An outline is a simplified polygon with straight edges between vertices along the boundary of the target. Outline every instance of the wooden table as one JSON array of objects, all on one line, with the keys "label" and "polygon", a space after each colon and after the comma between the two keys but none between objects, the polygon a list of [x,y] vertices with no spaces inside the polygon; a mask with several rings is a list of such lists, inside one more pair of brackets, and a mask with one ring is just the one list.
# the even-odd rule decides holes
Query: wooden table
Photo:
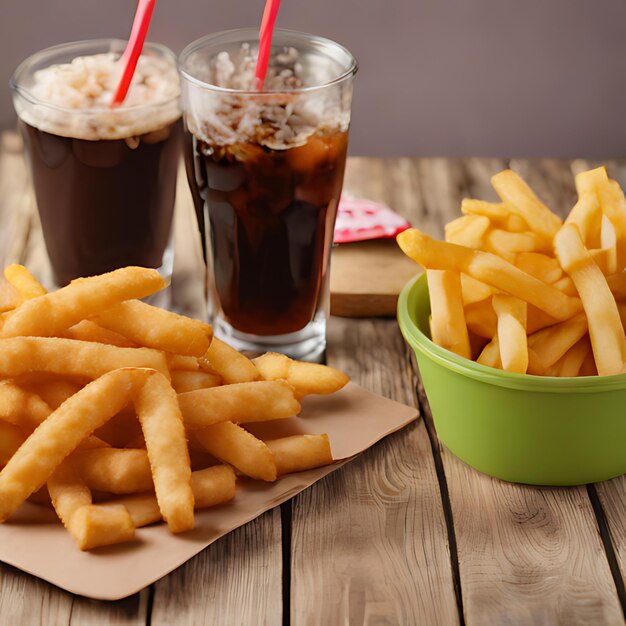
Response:
[{"label": "wooden table", "polygon": [[[624,623],[626,559],[626,477],[578,488],[540,488],[504,483],[470,469],[439,444],[412,356],[393,319],[332,319],[329,328],[328,363],[345,370],[356,381],[379,394],[420,407],[422,418],[287,503],[221,539],[178,570],[131,598],[110,604],[74,596],[8,566],[0,565],[0,625],[7,626],[38,624],[146,624],[169,626],[175,624],[357,624],[620,624]],[[427,232],[441,236],[443,224],[457,214],[463,195],[492,199],[489,176],[511,164],[555,210],[564,211],[574,203],[573,173],[587,163],[550,160],[351,158],[345,188],[353,194],[385,201]],[[5,133],[0,154],[0,249],[4,262],[22,262],[43,277],[46,273],[42,243],[17,136]],[[176,308],[198,316],[203,314],[201,264],[188,191],[182,181],[176,221],[177,259],[172,298]],[[626,161],[610,164],[611,174],[626,185]]]}]

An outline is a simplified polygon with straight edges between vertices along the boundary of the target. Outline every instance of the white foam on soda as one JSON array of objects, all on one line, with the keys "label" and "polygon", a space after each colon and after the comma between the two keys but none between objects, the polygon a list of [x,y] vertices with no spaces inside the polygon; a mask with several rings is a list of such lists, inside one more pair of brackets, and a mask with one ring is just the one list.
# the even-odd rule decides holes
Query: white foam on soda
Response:
[{"label": "white foam on soda", "polygon": [[[187,126],[195,136],[213,146],[227,146],[237,144],[253,143],[273,149],[286,149],[304,145],[315,132],[347,131],[350,119],[351,82],[344,83],[304,92],[298,90],[307,86],[324,85],[336,77],[337,69],[326,63],[315,63],[315,59],[302,63],[295,48],[287,48],[272,57],[264,85],[264,92],[254,94],[256,83],[255,73],[256,53],[248,44],[243,44],[239,52],[232,56],[227,52],[221,52],[207,65],[203,57],[188,63],[185,68],[191,75],[211,85],[226,91],[208,89],[188,82],[183,93],[183,107]],[[249,93],[238,94],[233,91],[244,91]]]},{"label": "white foam on soda", "polygon": [[144,54],[140,56],[127,96],[120,107],[109,108],[118,84],[122,68],[117,53],[103,53],[75,58],[71,63],[54,65],[34,72],[32,84],[25,88],[31,98],[17,96],[16,101],[16,111],[24,122],[41,130],[63,136],[91,140],[129,139],[162,129],[180,117],[180,107],[178,97],[180,92],[178,74],[174,63],[166,59]]}]

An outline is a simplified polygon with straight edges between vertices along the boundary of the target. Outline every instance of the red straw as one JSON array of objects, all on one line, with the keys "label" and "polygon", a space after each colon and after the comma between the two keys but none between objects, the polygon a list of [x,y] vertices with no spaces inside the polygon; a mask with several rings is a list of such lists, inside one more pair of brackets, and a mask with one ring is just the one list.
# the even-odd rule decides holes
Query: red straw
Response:
[{"label": "red straw", "polygon": [[273,32],[276,19],[280,5],[280,0],[266,0],[266,3],[259,34],[260,39],[257,64],[255,73],[258,89],[262,91],[267,72],[271,47]]},{"label": "red straw", "polygon": [[138,3],[130,36],[125,50],[121,59],[121,62],[124,67],[118,86],[113,98],[111,105],[113,107],[121,105],[127,95],[148,30],[155,3],[155,0],[138,0]]}]

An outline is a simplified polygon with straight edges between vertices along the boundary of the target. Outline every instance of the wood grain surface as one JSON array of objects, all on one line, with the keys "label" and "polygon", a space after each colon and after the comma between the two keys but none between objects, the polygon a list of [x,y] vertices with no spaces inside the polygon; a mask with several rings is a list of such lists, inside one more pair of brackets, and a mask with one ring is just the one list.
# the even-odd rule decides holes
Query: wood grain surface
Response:
[{"label": "wood grain surface", "polygon": [[[342,368],[365,387],[402,402],[420,404],[423,419],[391,437],[292,500],[215,543],[202,554],[140,594],[116,603],[97,602],[74,596],[0,563],[0,626],[40,624],[392,624],[623,624],[626,599],[623,591],[626,560],[626,477],[586,488],[546,489],[503,483],[472,470],[439,445],[423,393],[416,398],[417,370],[393,320],[332,318],[329,329],[328,362]],[[460,199],[464,194],[494,200],[488,177],[509,164],[504,159],[355,159],[349,159],[345,188],[352,194],[385,202],[430,234],[440,235],[444,221],[457,216]],[[50,275],[18,138],[10,132],[0,139],[0,254],[2,262],[24,262],[44,281]],[[171,307],[198,317],[205,315],[203,270],[188,189],[181,177],[175,225],[176,259],[171,295]],[[570,208],[574,190],[572,173],[590,165],[585,161],[517,160],[511,163],[555,210]],[[609,163],[611,174],[626,186],[626,161]]]}]

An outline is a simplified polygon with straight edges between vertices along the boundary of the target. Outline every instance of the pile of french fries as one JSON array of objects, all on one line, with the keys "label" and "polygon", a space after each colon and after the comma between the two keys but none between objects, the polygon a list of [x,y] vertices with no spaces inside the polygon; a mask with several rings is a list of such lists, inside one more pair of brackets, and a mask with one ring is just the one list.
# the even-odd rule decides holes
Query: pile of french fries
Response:
[{"label": "pile of french fries", "polygon": [[194,510],[228,502],[234,498],[237,474],[264,481],[274,481],[281,475],[329,464],[333,460],[327,435],[299,435],[268,441],[260,440],[240,425],[297,416],[302,396],[332,393],[343,387],[349,379],[342,372],[325,366],[294,361],[283,355],[268,353],[252,361],[214,337],[210,325],[154,307],[139,300],[165,287],[157,271],[132,266],[99,276],[77,280],[49,294],[22,265],[6,267],[0,291],[0,522],[5,522],[27,499],[52,506],[82,551],[134,539],[135,529],[164,519],[172,533],[186,532],[194,527]]},{"label": "pile of french fries", "polygon": [[464,215],[445,226],[445,242],[434,240],[416,229],[407,230],[397,237],[398,244],[406,254],[426,269],[431,305],[431,339],[440,346],[484,365],[515,373],[566,377],[620,374],[624,372],[626,363],[626,271],[626,202],[620,184],[608,178],[604,167],[576,174],[577,201],[564,222],[545,205],[515,172],[507,170],[494,175],[492,184],[500,199],[498,203],[464,199],[461,208]]}]

